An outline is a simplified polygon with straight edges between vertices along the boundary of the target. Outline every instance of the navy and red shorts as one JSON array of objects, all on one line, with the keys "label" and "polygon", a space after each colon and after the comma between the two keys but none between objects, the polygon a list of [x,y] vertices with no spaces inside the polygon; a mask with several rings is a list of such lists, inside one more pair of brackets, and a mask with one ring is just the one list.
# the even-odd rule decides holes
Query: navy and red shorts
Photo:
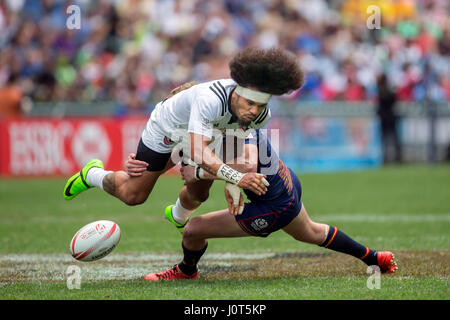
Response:
[{"label": "navy and red shorts", "polygon": [[285,227],[299,214],[302,207],[301,195],[302,191],[301,184],[296,175],[291,170],[291,174],[294,187],[291,194],[284,194],[275,201],[254,200],[254,201],[245,204],[242,214],[234,217],[242,229],[253,236],[267,237],[269,234]]}]

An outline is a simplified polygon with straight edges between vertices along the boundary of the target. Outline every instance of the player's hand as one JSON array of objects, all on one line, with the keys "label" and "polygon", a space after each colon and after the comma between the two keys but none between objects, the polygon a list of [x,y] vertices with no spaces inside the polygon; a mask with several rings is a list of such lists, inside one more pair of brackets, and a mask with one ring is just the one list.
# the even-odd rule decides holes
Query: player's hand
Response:
[{"label": "player's hand", "polygon": [[126,171],[128,175],[135,177],[142,176],[142,175],[147,169],[148,165],[149,164],[143,161],[137,160],[136,159],[136,154],[132,153],[130,153],[124,165]]},{"label": "player's hand", "polygon": [[267,192],[267,188],[269,185],[268,181],[265,179],[267,175],[263,175],[258,173],[250,172],[251,173],[246,173],[241,179],[237,185],[239,187],[244,188],[242,189],[247,189],[258,195],[263,195]]},{"label": "player's hand", "polygon": [[240,188],[233,184],[227,182],[226,184],[225,191],[225,195],[228,206],[229,213],[235,216],[242,213],[244,208],[244,199],[241,192],[240,193]]},{"label": "player's hand", "polygon": [[185,180],[185,183],[193,183],[197,181],[198,181],[195,177],[195,167],[190,165],[185,165],[180,167],[180,172],[183,180]]}]

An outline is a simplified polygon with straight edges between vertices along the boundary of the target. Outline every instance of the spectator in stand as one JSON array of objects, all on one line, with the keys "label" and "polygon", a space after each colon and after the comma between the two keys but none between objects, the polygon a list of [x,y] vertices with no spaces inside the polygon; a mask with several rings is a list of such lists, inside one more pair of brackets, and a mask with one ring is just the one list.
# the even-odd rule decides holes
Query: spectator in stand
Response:
[{"label": "spectator in stand", "polygon": [[[42,1],[22,0],[2,0],[0,4],[0,86],[4,86],[10,75],[15,74],[24,94],[34,101],[116,101],[121,111],[135,113],[146,112],[169,91],[180,84],[193,80],[201,82],[228,76],[227,61],[240,49],[250,46],[262,47],[281,46],[294,52],[301,60],[307,73],[307,81],[303,89],[305,94],[291,94],[288,99],[317,100],[372,101],[376,96],[377,78],[384,70],[388,70],[387,77],[400,101],[416,101],[421,99],[425,62],[430,60],[430,67],[436,76],[433,85],[443,94],[435,95],[435,100],[450,101],[450,48],[448,0],[404,0],[400,1],[376,0],[369,2],[382,8],[383,14],[380,30],[369,30],[366,25],[368,2],[356,0],[333,1],[317,0],[246,0],[209,0],[108,0],[88,1],[46,0]],[[70,4],[80,5],[82,25],[81,30],[67,30],[65,8]]]},{"label": "spectator in stand", "polygon": [[380,120],[382,139],[384,164],[395,161],[400,163],[402,159],[402,150],[397,127],[398,119],[395,108],[397,100],[396,96],[389,86],[387,78],[385,74],[382,74],[377,80],[378,87],[377,114]]},{"label": "spectator in stand", "polygon": [[19,86],[16,85],[15,81],[15,77],[13,74],[9,79],[4,87],[0,87],[0,118],[8,118],[19,117],[21,114],[21,110],[22,92]]}]

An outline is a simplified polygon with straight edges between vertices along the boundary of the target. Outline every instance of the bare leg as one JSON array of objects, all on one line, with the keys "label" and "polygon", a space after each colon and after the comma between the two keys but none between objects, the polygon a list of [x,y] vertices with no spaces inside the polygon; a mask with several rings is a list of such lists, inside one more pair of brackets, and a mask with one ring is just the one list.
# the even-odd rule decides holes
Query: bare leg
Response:
[{"label": "bare leg", "polygon": [[214,180],[201,180],[194,183],[186,184],[180,192],[179,197],[181,203],[183,207],[189,210],[193,210],[197,209],[200,205],[208,199],[209,195],[209,191],[212,185]]},{"label": "bare leg", "polygon": [[103,178],[103,187],[105,191],[121,200],[128,205],[136,205],[141,204],[146,201],[160,175],[175,165],[170,160],[162,171],[145,171],[142,176],[136,177],[132,177],[123,171],[118,171],[110,173]]},{"label": "bare leg", "polygon": [[190,222],[186,226],[183,232],[183,245],[191,250],[200,250],[205,247],[207,243],[207,239],[214,238],[241,237],[251,236],[240,228],[239,224],[236,221],[233,215],[228,212],[228,208],[223,210],[217,211],[192,218]]},{"label": "bare leg", "polygon": [[292,236],[296,240],[304,242],[318,245],[322,244],[325,240],[328,232],[328,225],[323,224],[314,222],[310,219],[308,215],[304,205],[302,205],[302,208],[298,216],[292,220],[290,224],[282,229],[287,233]]}]

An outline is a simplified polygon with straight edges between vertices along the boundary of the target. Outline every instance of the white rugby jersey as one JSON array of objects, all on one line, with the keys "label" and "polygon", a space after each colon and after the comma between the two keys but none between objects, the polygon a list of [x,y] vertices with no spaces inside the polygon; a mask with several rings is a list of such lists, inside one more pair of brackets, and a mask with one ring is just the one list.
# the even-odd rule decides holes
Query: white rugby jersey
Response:
[{"label": "white rugby jersey", "polygon": [[271,116],[268,106],[263,110],[258,117],[251,122],[247,128],[242,128],[238,122],[238,119],[231,112],[231,96],[237,85],[235,81],[231,79],[221,79],[195,85],[185,90],[178,93],[173,96],[158,103],[151,115],[142,135],[143,142],[149,147],[155,144],[154,137],[151,137],[152,132],[157,131],[166,137],[173,141],[179,141],[175,135],[179,136],[180,131],[199,134],[212,139],[214,129],[219,129],[224,135],[227,129],[235,129],[226,133],[242,137],[246,137],[255,129],[263,128]]}]

